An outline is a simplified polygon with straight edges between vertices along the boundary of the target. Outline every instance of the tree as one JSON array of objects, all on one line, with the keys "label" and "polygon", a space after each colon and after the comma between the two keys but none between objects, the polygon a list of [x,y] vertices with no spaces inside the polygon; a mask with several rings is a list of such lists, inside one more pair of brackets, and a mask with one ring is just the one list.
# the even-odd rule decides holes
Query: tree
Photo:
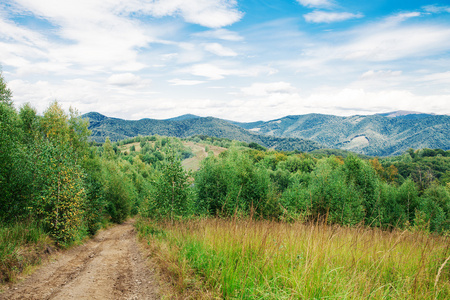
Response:
[{"label": "tree", "polygon": [[13,106],[12,96],[12,92],[11,91],[7,86],[6,81],[5,81],[2,73],[0,71],[0,102],[5,104],[11,107]]},{"label": "tree", "polygon": [[[86,199],[86,192],[84,179],[85,175],[80,163],[87,145],[80,142],[85,138],[82,131],[75,131],[73,124],[78,121],[69,122],[69,117],[55,100],[49,107],[39,121],[40,129],[43,134],[35,138],[32,148],[32,152],[34,164],[34,178],[33,183],[34,189],[31,208],[31,213],[41,220],[55,239],[61,244],[75,240],[81,229],[85,216],[84,212]],[[28,108],[28,113],[22,115],[32,115]]]},{"label": "tree", "polygon": [[29,154],[22,142],[22,131],[20,125],[21,123],[16,111],[11,104],[1,101],[0,104],[0,208],[0,218],[9,219],[15,217],[19,217],[26,212],[26,204],[27,200],[26,196],[29,191],[29,187],[31,172],[30,168],[31,160],[28,158]]},{"label": "tree", "polygon": [[188,206],[188,188],[189,186],[188,177],[182,166],[180,160],[176,158],[174,153],[170,153],[167,157],[163,164],[161,173],[155,184],[155,189],[154,200],[156,208],[155,213],[161,217],[173,219],[186,215]]},{"label": "tree", "polygon": [[84,173],[81,167],[75,163],[71,148],[66,145],[59,144],[55,145],[49,140],[44,140],[36,145],[34,153],[34,171],[35,177],[33,182],[34,190],[34,195],[30,209],[32,214],[38,219],[42,221],[52,236],[60,243],[65,243],[75,240],[82,226],[84,216],[83,211],[86,195],[85,196]]}]

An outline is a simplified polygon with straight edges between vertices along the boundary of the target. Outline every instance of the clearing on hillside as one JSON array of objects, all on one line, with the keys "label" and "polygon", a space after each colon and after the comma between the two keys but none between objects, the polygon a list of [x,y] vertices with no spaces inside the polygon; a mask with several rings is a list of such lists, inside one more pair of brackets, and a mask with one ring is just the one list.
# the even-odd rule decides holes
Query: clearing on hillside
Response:
[{"label": "clearing on hillside", "polygon": [[194,155],[195,156],[190,158],[183,160],[182,165],[186,170],[198,170],[200,166],[200,162],[208,156],[208,154],[205,149],[207,147],[210,149],[208,150],[213,152],[215,156],[217,156],[221,153],[227,150],[227,148],[212,145],[202,144],[191,142],[183,142],[183,145],[191,149]]}]

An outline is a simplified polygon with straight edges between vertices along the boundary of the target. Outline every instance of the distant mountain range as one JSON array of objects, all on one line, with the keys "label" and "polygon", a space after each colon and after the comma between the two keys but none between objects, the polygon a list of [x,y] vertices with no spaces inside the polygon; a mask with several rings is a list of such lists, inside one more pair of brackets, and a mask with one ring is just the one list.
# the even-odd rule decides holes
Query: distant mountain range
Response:
[{"label": "distant mountain range", "polygon": [[112,140],[118,140],[139,135],[160,135],[184,137],[200,134],[249,142],[255,142],[265,147],[288,151],[297,149],[301,151],[310,151],[322,148],[329,148],[347,150],[362,154],[375,156],[399,155],[409,148],[439,148],[450,151],[450,116],[426,114],[414,112],[398,111],[389,113],[373,115],[343,117],[331,115],[315,114],[288,116],[276,120],[245,123],[228,121],[210,117],[201,117],[193,115],[185,115],[175,118],[164,120],[146,119],[131,121],[107,117],[98,113],[89,113],[82,116],[90,119],[90,128],[93,132],[92,139],[102,143],[107,136]]},{"label": "distant mountain range", "polygon": [[444,115],[435,115],[400,111],[385,114],[343,117],[330,115],[314,114],[291,116],[265,122],[241,123],[233,123],[252,132],[265,135],[281,137],[294,137],[313,140],[329,148],[342,149],[373,156],[397,155],[402,153],[409,148],[419,149],[424,148],[440,148],[446,150],[450,149],[450,116]]},{"label": "distant mountain range", "polygon": [[111,118],[95,112],[91,112],[81,116],[84,118],[89,118],[90,123],[89,128],[92,132],[91,139],[97,142],[104,142],[107,136],[112,141],[116,141],[140,135],[147,136],[151,135],[172,136],[182,138],[189,137],[195,135],[204,135],[241,141],[249,143],[254,142],[268,148],[273,148],[279,150],[290,151],[296,149],[300,151],[310,151],[323,148],[319,143],[310,140],[306,140],[299,138],[290,138],[259,135],[231,123],[227,121],[211,117],[200,117],[192,115],[185,115],[175,118],[164,120],[149,119],[133,120],[126,120],[115,118]]}]

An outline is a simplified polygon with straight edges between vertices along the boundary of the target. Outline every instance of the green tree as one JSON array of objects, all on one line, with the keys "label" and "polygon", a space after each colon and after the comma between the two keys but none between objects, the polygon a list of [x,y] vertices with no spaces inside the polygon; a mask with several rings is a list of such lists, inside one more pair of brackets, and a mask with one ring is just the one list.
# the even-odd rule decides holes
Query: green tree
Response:
[{"label": "green tree", "polygon": [[54,145],[50,140],[44,140],[36,145],[34,154],[35,168],[35,178],[33,182],[34,190],[34,195],[30,209],[32,214],[38,219],[42,221],[54,238],[60,243],[65,243],[75,240],[80,233],[83,223],[85,199],[84,173],[80,166],[76,164],[71,149],[66,145]]},{"label": "green tree", "polygon": [[172,220],[188,214],[188,186],[189,188],[188,176],[181,165],[181,161],[175,157],[175,153],[170,153],[167,157],[162,166],[161,173],[155,183],[155,192],[153,197],[155,210],[153,215],[157,217],[169,218]]},{"label": "green tree", "polygon": [[116,223],[122,223],[127,219],[131,212],[132,204],[134,202],[136,195],[136,191],[130,179],[123,173],[118,164],[120,162],[113,160],[104,160],[103,163],[104,167],[103,172],[103,193],[106,203],[106,207],[112,221]]},{"label": "green tree", "polygon": [[30,189],[31,173],[31,167],[32,161],[29,157],[29,153],[22,141],[23,132],[21,129],[21,123],[17,113],[12,104],[2,100],[0,103],[0,208],[0,218],[6,219],[10,219],[14,217],[19,217],[26,213],[26,208],[28,199],[27,195]]},{"label": "green tree", "polygon": [[3,103],[11,107],[13,106],[12,95],[12,93],[10,89],[8,88],[5,80],[2,73],[0,71],[0,103]]}]

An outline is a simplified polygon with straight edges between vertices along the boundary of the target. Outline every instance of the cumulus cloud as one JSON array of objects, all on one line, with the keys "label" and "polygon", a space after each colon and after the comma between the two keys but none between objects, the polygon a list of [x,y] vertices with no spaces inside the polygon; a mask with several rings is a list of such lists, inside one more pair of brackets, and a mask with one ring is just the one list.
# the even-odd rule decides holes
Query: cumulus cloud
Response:
[{"label": "cumulus cloud", "polygon": [[233,49],[227,48],[218,43],[209,43],[204,45],[205,50],[214,54],[219,55],[217,56],[232,57],[237,56],[237,53],[232,50]]},{"label": "cumulus cloud", "polygon": [[152,15],[157,17],[172,16],[180,15],[187,22],[201,25],[207,27],[214,28],[218,28],[230,25],[242,19],[243,13],[236,8],[237,4],[236,0],[212,0],[208,1],[200,0],[183,1],[177,0],[156,0],[144,3],[140,1],[131,1],[122,4],[125,8],[131,12],[139,12]]},{"label": "cumulus cloud", "polygon": [[350,19],[358,18],[362,18],[364,14],[357,13],[357,14],[345,12],[334,12],[318,11],[314,11],[312,12],[304,15],[304,17],[307,22],[318,23],[329,23],[343,21]]},{"label": "cumulus cloud", "polygon": [[[118,5],[119,0],[106,2],[102,1],[66,1],[44,0],[40,1],[22,0],[14,1],[15,11],[21,14],[30,14],[35,18],[45,20],[52,24],[53,28],[50,35],[44,36],[38,33],[14,24],[15,31],[0,25],[0,27],[11,32],[16,40],[24,47],[29,47],[24,55],[32,64],[36,60],[45,60],[52,64],[79,66],[96,70],[115,68],[130,71],[142,69],[145,65],[137,60],[137,48],[144,47],[156,39],[153,33],[145,30],[134,21],[126,18],[115,13],[114,9]],[[38,57],[32,53],[39,53]]]}]

